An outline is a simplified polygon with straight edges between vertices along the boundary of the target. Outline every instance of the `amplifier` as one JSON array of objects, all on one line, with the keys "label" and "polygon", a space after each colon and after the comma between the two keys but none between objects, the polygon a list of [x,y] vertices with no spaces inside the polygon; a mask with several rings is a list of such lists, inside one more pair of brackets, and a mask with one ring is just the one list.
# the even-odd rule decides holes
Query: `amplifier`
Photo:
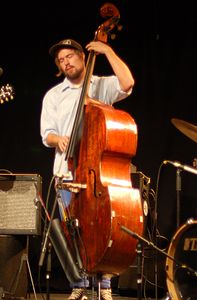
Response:
[{"label": "amplifier", "polygon": [[39,200],[41,195],[42,183],[42,177],[38,174],[4,174],[0,173],[0,234],[11,234],[40,235],[41,231],[41,204]]}]

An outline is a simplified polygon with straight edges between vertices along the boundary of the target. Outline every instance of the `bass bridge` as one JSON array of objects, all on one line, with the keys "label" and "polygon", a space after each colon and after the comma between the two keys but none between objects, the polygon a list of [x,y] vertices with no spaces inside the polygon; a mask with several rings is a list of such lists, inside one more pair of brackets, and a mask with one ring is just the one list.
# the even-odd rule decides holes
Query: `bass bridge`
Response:
[{"label": "bass bridge", "polygon": [[87,184],[78,183],[72,182],[66,182],[61,180],[61,181],[57,183],[56,188],[59,189],[64,189],[69,191],[73,193],[79,193],[82,189],[86,189],[87,188]]}]

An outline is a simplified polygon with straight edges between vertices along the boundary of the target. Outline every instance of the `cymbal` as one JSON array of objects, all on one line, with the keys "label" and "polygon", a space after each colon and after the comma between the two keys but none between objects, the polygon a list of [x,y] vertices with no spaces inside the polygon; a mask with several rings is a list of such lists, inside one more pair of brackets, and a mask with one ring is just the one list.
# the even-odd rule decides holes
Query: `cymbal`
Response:
[{"label": "cymbal", "polygon": [[171,120],[172,124],[184,134],[195,142],[197,143],[197,126],[194,125],[188,122],[184,121],[180,119],[172,118]]}]

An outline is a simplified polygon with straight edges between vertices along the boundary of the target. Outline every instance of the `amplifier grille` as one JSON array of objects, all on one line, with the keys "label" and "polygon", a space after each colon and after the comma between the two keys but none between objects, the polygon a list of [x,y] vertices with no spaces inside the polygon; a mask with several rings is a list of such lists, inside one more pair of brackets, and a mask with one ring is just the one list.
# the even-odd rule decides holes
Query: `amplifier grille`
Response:
[{"label": "amplifier grille", "polygon": [[41,194],[41,188],[42,180],[39,174],[0,174],[0,234],[32,234],[36,235],[40,234],[41,218],[40,209],[40,205],[38,197],[38,193]]}]

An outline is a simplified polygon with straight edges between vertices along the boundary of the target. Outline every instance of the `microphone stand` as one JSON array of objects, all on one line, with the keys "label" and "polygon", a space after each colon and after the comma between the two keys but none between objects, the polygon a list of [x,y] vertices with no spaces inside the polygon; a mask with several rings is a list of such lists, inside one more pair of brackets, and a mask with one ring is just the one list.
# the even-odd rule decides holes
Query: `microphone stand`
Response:
[{"label": "microphone stand", "polygon": [[56,195],[53,206],[51,214],[50,219],[48,226],[43,244],[39,261],[39,266],[42,267],[43,265],[44,260],[47,248],[47,246],[50,234],[52,223],[54,217],[57,204],[57,199],[58,195],[56,192]]},{"label": "microphone stand", "polygon": [[42,249],[39,261],[39,267],[42,267],[43,265],[44,260],[46,252],[47,250],[47,255],[46,274],[46,299],[49,300],[50,298],[50,287],[51,269],[51,253],[52,245],[50,241],[48,241],[50,233],[50,231],[52,223],[52,219],[54,215],[56,207],[57,199],[56,201],[57,195],[54,202],[52,213],[51,216],[49,214],[45,206],[42,198],[38,189],[37,185],[35,183],[35,185],[37,192],[37,199],[41,204],[44,210],[48,221],[49,221],[49,225],[45,236],[45,240],[44,240]]},{"label": "microphone stand", "polygon": [[192,269],[192,268],[184,264],[183,264],[174,258],[166,252],[155,245],[150,241],[141,236],[134,232],[130,230],[126,227],[124,226],[120,226],[123,231],[124,231],[136,239],[137,239],[142,242],[153,248],[167,257],[173,261],[177,264],[177,266],[186,268],[190,272],[196,275],[197,277],[197,270]]},{"label": "microphone stand", "polygon": [[[39,264],[40,268],[43,264],[45,253],[47,249],[47,257],[46,274],[46,299],[49,300],[50,298],[50,287],[51,269],[51,252],[52,246],[51,242],[48,242],[49,231],[47,234],[47,239],[45,235],[45,240],[43,246],[40,258]],[[51,222],[51,219],[49,214],[46,208],[43,200],[40,193],[36,183],[34,183],[37,193],[35,201],[35,203],[40,202],[40,203],[43,208],[48,221]]]},{"label": "microphone stand", "polygon": [[[59,192],[56,195],[52,209],[51,216],[49,216],[47,212],[41,197],[39,197],[41,203],[44,209],[47,216],[49,222],[44,241],[42,244],[42,248],[39,261],[39,267],[42,267],[47,249],[47,245],[49,245],[49,240],[51,242],[63,269],[68,280],[73,283],[82,280],[82,276],[84,276],[85,271],[79,268],[81,261],[78,261],[78,265],[73,256],[70,248],[62,228],[60,220],[58,218],[54,219],[55,212],[57,204],[60,196]],[[49,253],[48,262],[48,274],[49,278],[50,264],[50,257],[51,253]]]},{"label": "microphone stand", "polygon": [[46,299],[49,300],[50,298],[50,286],[51,270],[51,250],[52,246],[50,241],[48,244],[47,259],[46,274]]},{"label": "microphone stand", "polygon": [[137,258],[137,296],[138,300],[141,300],[142,298],[142,245],[139,241],[136,248]]}]

